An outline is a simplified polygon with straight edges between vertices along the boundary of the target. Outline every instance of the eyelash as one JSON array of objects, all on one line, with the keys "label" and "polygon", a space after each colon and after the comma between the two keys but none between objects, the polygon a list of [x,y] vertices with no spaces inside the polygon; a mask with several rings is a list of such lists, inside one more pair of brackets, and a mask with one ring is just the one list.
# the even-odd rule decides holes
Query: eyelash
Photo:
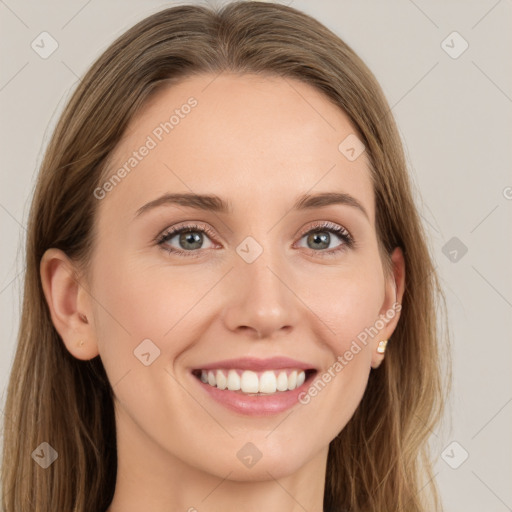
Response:
[{"label": "eyelash", "polygon": [[[212,230],[206,226],[200,226],[196,224],[191,224],[176,228],[170,228],[157,237],[155,241],[162,249],[171,254],[187,257],[199,257],[202,250],[194,250],[186,251],[170,247],[164,244],[176,235],[185,232],[194,232],[196,231],[204,233],[214,239],[214,234]],[[349,231],[330,222],[325,221],[316,223],[307,231],[301,234],[300,239],[309,234],[320,231],[324,231],[336,234],[344,243],[333,249],[317,251],[309,248],[313,253],[320,253],[323,257],[335,256],[340,251],[354,248],[355,242]]]}]

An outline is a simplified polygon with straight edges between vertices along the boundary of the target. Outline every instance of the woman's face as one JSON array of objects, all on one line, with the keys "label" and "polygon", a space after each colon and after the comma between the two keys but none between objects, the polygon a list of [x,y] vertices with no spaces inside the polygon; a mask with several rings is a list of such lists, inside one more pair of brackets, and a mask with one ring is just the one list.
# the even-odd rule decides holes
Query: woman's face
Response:
[{"label": "woman's face", "polygon": [[[347,116],[312,87],[295,80],[224,74],[197,76],[158,92],[134,120],[113,155],[108,176],[118,176],[95,192],[98,201],[97,236],[91,266],[90,295],[82,295],[92,337],[115,392],[118,441],[132,447],[134,456],[154,452],[164,461],[176,461],[225,479],[250,480],[290,474],[314,460],[325,460],[329,442],[345,427],[363,396],[372,366],[377,367],[383,356],[377,353],[378,342],[391,336],[399,314],[383,326],[378,320],[390,312],[397,297],[393,278],[385,278],[377,244],[374,199],[366,152],[362,152]],[[345,201],[333,202],[312,197],[327,193],[345,194]],[[300,387],[286,391],[276,390],[297,386],[292,372],[297,371]],[[175,202],[161,198],[173,194],[186,195]],[[169,234],[169,230],[188,228],[190,233]],[[254,396],[260,385],[267,393]],[[380,334],[367,335],[377,325]],[[307,393],[316,382],[317,392]],[[206,381],[199,379],[206,368]]]}]

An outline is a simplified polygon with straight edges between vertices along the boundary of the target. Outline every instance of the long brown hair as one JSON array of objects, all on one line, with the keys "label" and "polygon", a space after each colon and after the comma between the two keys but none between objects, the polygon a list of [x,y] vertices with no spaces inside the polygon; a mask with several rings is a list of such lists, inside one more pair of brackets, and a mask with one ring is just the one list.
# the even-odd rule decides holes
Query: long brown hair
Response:
[{"label": "long brown hair", "polygon": [[[147,17],[123,34],[102,54],[83,78],[62,114],[42,162],[30,212],[26,249],[26,270],[20,332],[6,399],[2,472],[2,501],[5,512],[104,511],[113,498],[117,466],[116,439],[112,389],[99,356],[89,361],[78,360],[68,352],[53,325],[43,293],[39,269],[42,254],[51,246],[62,250],[86,271],[92,248],[97,204],[93,191],[102,182],[108,160],[134,114],[141,109],[151,94],[168,82],[198,73],[254,73],[298,79],[318,89],[349,116],[366,148],[376,199],[376,228],[386,270],[390,271],[390,254],[397,245],[403,249],[406,267],[406,284],[400,319],[381,366],[370,374],[367,390],[349,423],[330,444],[324,498],[325,510],[431,512],[439,503],[427,442],[431,432],[440,421],[449,380],[444,383],[440,366],[443,348],[448,348],[448,336],[439,334],[437,308],[445,303],[414,200],[401,141],[388,104],[373,74],[346,43],[316,20],[293,8],[264,2],[235,2],[218,9],[188,5],[169,8]],[[43,470],[30,456],[43,441],[48,443],[58,452],[58,462]]]}]

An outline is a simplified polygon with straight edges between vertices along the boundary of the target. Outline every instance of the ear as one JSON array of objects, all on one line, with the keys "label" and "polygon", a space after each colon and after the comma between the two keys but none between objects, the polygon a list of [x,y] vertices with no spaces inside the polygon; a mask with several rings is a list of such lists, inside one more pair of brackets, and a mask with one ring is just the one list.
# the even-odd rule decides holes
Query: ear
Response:
[{"label": "ear", "polygon": [[381,323],[379,323],[379,333],[374,338],[372,344],[372,358],[371,367],[375,369],[381,364],[384,358],[384,353],[378,353],[379,342],[389,340],[397,325],[400,317],[401,305],[405,287],[405,264],[403,254],[401,248],[396,247],[391,255],[392,269],[392,273],[386,278],[384,302],[379,315],[383,325],[382,329],[380,329]]},{"label": "ear", "polygon": [[64,252],[58,249],[52,248],[45,252],[40,263],[40,273],[44,295],[50,311],[52,322],[69,352],[78,359],[85,360],[91,359],[99,354],[92,322],[92,310],[90,296],[83,284],[78,280],[78,273],[74,265]]}]

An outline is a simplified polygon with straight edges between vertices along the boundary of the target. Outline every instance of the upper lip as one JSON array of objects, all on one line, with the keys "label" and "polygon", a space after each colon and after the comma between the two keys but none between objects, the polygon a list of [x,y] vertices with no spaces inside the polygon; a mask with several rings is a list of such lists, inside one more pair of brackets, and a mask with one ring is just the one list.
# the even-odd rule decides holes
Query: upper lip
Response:
[{"label": "upper lip", "polygon": [[316,369],[310,364],[287,357],[281,356],[279,357],[275,357],[262,359],[251,357],[247,357],[232,359],[222,360],[200,366],[195,369],[208,370],[219,369],[223,368],[228,369],[236,369],[258,371],[277,369],[294,368],[306,370]]}]

